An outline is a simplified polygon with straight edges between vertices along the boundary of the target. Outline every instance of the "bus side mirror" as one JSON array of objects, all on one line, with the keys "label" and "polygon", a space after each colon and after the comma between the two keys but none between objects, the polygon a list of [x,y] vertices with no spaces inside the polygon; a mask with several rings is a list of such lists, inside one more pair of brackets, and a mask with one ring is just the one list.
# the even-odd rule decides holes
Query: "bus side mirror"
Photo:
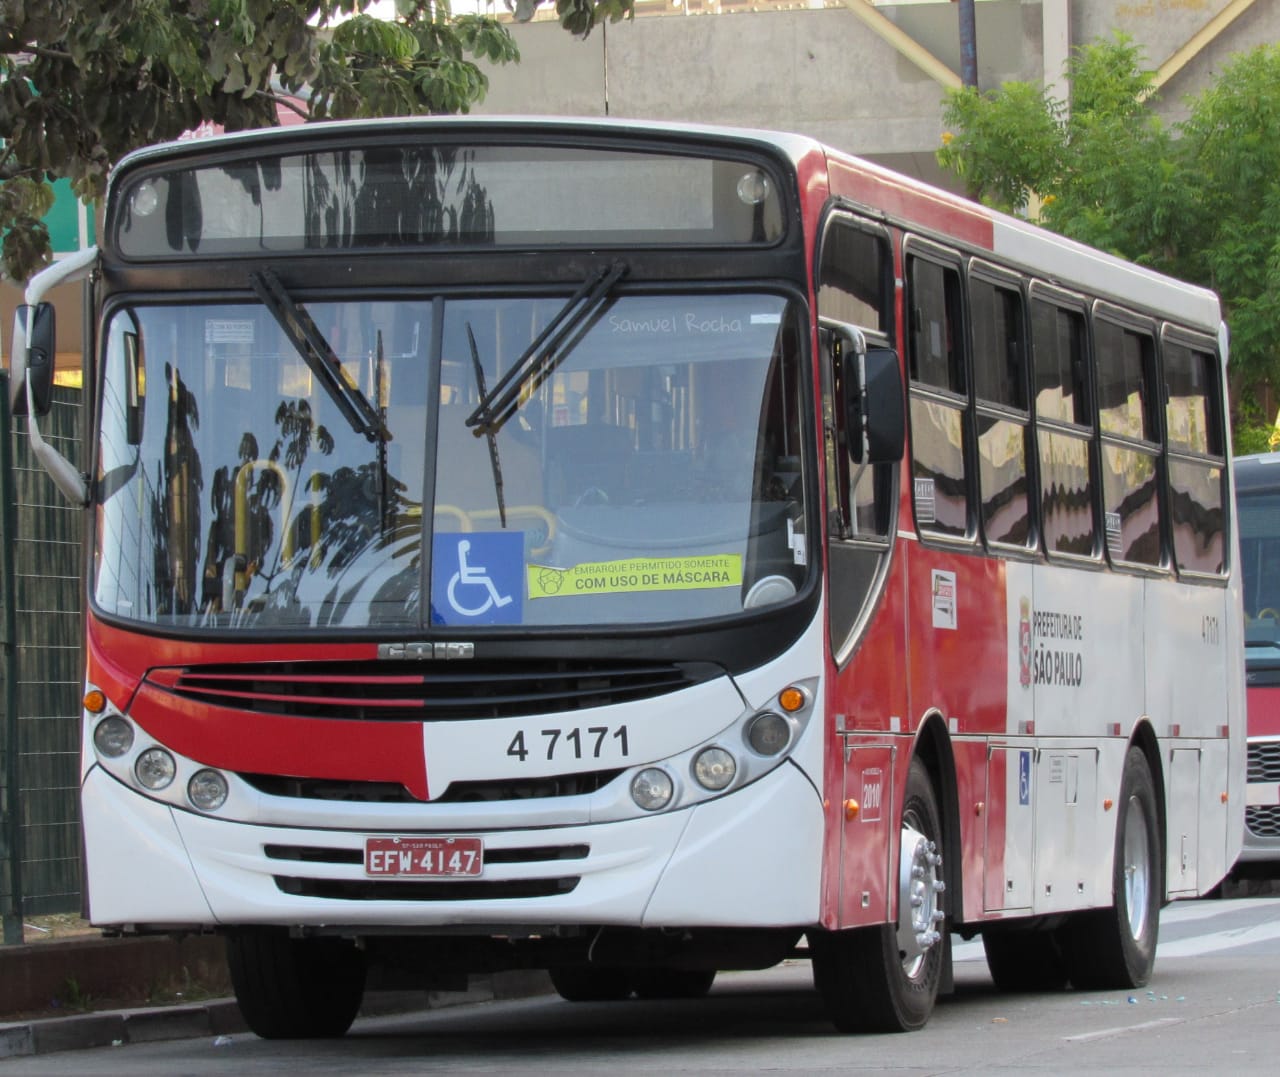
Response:
[{"label": "bus side mirror", "polygon": [[845,350],[842,382],[845,390],[846,426],[848,445],[852,462],[859,464],[873,464],[901,461],[904,452],[905,438],[905,414],[900,366],[896,352],[892,348],[856,346]]},{"label": "bus side mirror", "polygon": [[27,382],[31,384],[31,399],[37,416],[45,416],[51,408],[56,349],[55,338],[55,313],[51,303],[42,302],[33,306],[25,304],[16,307],[10,361],[10,413],[19,417],[28,414]]}]

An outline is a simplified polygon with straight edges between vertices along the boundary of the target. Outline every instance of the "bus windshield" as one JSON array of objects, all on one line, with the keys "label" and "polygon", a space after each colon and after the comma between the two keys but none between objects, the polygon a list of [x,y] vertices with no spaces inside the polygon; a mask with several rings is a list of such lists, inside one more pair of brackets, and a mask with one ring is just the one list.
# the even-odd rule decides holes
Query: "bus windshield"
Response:
[{"label": "bus windshield", "polygon": [[[325,300],[286,298],[286,316],[253,302],[141,304],[114,308],[106,322],[98,470],[94,600],[102,614],[170,629],[421,629],[427,626],[601,626],[703,619],[785,600],[802,587],[810,559],[805,546],[800,343],[803,312],[779,294],[618,295],[579,319],[564,320],[565,296]],[[513,405],[502,423],[477,423],[494,388],[558,317],[564,329],[514,383]],[[287,327],[302,314],[333,367],[328,373]]]},{"label": "bus windshield", "polygon": [[1280,488],[1253,491],[1241,490],[1237,498],[1241,559],[1241,571],[1247,642],[1257,644],[1270,644],[1280,646]]}]

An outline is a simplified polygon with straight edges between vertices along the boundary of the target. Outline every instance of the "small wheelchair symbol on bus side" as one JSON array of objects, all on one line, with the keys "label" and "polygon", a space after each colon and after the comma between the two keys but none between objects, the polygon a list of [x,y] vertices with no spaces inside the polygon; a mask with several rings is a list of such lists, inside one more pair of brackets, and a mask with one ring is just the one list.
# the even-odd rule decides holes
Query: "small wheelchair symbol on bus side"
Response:
[{"label": "small wheelchair symbol on bus side", "polygon": [[437,534],[433,541],[433,610],[448,624],[518,624],[521,620],[523,590],[522,586],[523,536],[521,532],[472,532],[468,533]]}]

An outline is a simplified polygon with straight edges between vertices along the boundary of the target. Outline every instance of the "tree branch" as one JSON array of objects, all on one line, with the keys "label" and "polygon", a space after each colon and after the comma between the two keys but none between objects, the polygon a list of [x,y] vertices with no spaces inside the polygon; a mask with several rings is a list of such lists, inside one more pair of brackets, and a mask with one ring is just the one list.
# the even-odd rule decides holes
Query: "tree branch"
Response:
[{"label": "tree branch", "polygon": [[305,120],[309,118],[309,112],[297,104],[297,99],[291,95],[264,90],[260,90],[255,93],[273,101],[279,106],[283,106]]}]

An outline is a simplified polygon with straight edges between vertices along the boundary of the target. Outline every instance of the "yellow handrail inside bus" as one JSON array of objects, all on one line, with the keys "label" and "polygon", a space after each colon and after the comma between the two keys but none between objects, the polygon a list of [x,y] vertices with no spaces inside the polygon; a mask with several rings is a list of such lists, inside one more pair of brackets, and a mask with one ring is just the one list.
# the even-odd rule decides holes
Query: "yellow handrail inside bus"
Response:
[{"label": "yellow handrail inside bus", "polygon": [[[518,505],[505,508],[508,521],[522,516],[535,519],[546,526],[546,538],[544,542],[530,549],[531,554],[542,554],[549,550],[555,533],[556,527],[554,515],[545,508],[537,505]],[[500,513],[496,508],[469,511],[453,505],[441,504],[435,506],[435,514],[454,517],[459,523],[458,531],[467,532],[476,530],[476,523],[500,520]]]},{"label": "yellow handrail inside bus", "polygon": [[[235,588],[238,593],[243,593],[248,588],[248,560],[247,555],[249,523],[248,488],[250,482],[256,473],[263,470],[273,471],[282,483],[281,502],[286,508],[284,519],[288,517],[287,508],[291,504],[290,491],[291,484],[288,473],[276,462],[266,458],[245,462],[237,471],[234,480],[234,554],[236,559]],[[287,563],[293,557],[293,541],[292,530],[286,524],[282,538],[282,558]],[[317,534],[317,522],[313,522],[313,535]]]}]

